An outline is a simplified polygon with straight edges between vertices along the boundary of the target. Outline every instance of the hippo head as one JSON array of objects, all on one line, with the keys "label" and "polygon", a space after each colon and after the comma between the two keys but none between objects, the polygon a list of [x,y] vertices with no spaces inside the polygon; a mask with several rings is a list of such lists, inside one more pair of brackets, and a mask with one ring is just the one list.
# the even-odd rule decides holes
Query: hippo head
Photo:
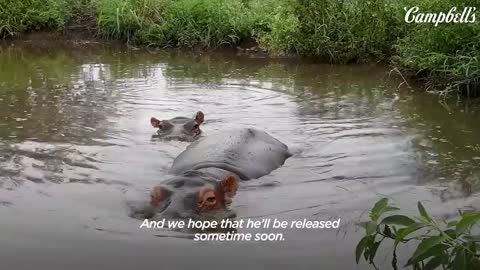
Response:
[{"label": "hippo head", "polygon": [[236,175],[227,175],[219,181],[212,179],[208,179],[194,174],[190,175],[177,176],[164,182],[161,186],[156,186],[151,193],[150,205],[155,209],[155,216],[170,219],[188,219],[190,218],[198,220],[220,220],[234,216],[233,212],[227,208],[236,192],[238,185],[238,181]]},{"label": "hippo head", "polygon": [[151,124],[154,128],[158,128],[158,134],[161,138],[169,140],[171,139],[183,141],[192,141],[199,137],[201,133],[200,125],[204,122],[204,115],[202,111],[198,111],[196,115],[193,119],[185,117],[176,117],[169,120],[159,120],[153,116],[150,120]]}]

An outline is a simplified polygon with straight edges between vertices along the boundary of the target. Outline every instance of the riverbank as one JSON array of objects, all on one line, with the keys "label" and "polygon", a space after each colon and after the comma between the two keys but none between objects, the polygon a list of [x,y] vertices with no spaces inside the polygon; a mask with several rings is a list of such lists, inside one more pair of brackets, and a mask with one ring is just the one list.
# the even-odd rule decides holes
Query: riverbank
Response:
[{"label": "riverbank", "polygon": [[50,0],[46,1],[32,0],[20,2],[9,0],[0,5],[0,35],[4,37],[17,37],[23,33],[44,30],[58,30],[64,33],[81,32],[97,39],[119,40],[131,46],[143,46],[159,48],[180,48],[213,49],[221,47],[238,47],[247,52],[264,52],[271,56],[297,55],[320,62],[338,64],[386,61],[406,77],[423,81],[426,89],[442,94],[460,93],[470,96],[479,95],[480,67],[480,54],[476,44],[480,41],[480,27],[478,23],[418,24],[405,22],[405,7],[418,6],[421,12],[447,12],[454,6],[460,12],[465,7],[475,7],[475,0],[421,1],[404,0],[395,2],[388,0],[359,1],[309,0],[230,0]]}]

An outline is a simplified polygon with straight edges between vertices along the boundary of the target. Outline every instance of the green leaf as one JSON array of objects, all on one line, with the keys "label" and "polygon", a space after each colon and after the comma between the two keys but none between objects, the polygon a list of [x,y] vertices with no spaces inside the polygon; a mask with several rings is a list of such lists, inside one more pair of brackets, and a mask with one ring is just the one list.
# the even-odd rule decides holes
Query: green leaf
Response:
[{"label": "green leaf", "polygon": [[461,247],[457,250],[456,255],[452,263],[452,269],[459,270],[468,270],[467,261],[466,255],[463,249]]},{"label": "green leaf", "polygon": [[442,235],[438,235],[440,236],[433,236],[429,238],[422,240],[422,241],[417,247],[417,248],[412,256],[409,260],[409,263],[412,264],[419,262],[424,256],[425,253],[429,252],[429,250],[433,248],[437,248],[436,246],[443,242],[442,241],[446,240],[446,236]]},{"label": "green leaf", "polygon": [[379,223],[384,224],[391,224],[398,225],[409,226],[415,222],[414,220],[406,216],[402,215],[393,215],[385,218]]},{"label": "green leaf", "polygon": [[371,219],[376,221],[379,217],[383,213],[386,208],[388,204],[388,200],[387,198],[383,198],[376,202],[370,213],[370,215]]},{"label": "green leaf", "polygon": [[373,237],[372,235],[366,235],[368,236],[363,237],[357,245],[356,250],[356,261],[358,265],[361,256],[367,246]]},{"label": "green leaf", "polygon": [[363,254],[366,261],[369,261],[370,255],[371,257],[372,248],[374,247],[374,243],[376,235],[370,235],[372,236],[368,239],[367,244],[365,249],[364,254]]},{"label": "green leaf", "polygon": [[371,235],[376,231],[377,225],[375,221],[371,221],[367,223],[365,229],[366,227],[366,233],[367,235]]},{"label": "green leaf", "polygon": [[401,241],[405,239],[405,237],[414,232],[426,226],[425,224],[421,223],[415,223],[413,224],[412,224],[406,228],[399,229],[397,233],[395,241],[395,245],[396,245]]},{"label": "green leaf", "polygon": [[449,222],[447,225],[448,228],[453,227],[455,227],[458,223],[458,221],[456,220]]},{"label": "green leaf", "polygon": [[381,241],[377,241],[379,242],[374,242],[372,246],[370,247],[369,258],[369,260],[368,258],[369,263],[373,263],[373,260],[375,256],[379,246],[381,243]]},{"label": "green leaf", "polygon": [[422,270],[433,270],[435,269],[442,264],[442,262],[444,259],[441,255],[439,256],[433,257],[423,268]]},{"label": "green leaf", "polygon": [[412,255],[412,257],[405,266],[409,266],[413,264],[415,264],[431,257],[442,256],[443,256],[444,251],[448,249],[449,247],[448,245],[441,243],[439,244],[434,246],[430,248],[422,254],[417,257],[414,260]]},{"label": "green leaf", "polygon": [[464,214],[463,213],[462,218],[457,224],[456,227],[456,231],[457,235],[459,235],[463,233],[467,230],[469,230],[469,228],[480,220],[480,212],[475,212],[473,213]]},{"label": "green leaf", "polygon": [[387,212],[393,211],[400,210],[400,208],[389,206],[388,206],[384,209],[384,213]]},{"label": "green leaf", "polygon": [[447,229],[449,230],[445,230],[444,233],[448,235],[450,238],[455,239],[457,238],[457,234],[456,234],[455,230],[451,229]]},{"label": "green leaf", "polygon": [[432,221],[431,217],[428,214],[424,207],[421,203],[422,202],[418,202],[418,209],[421,216],[427,221]]}]

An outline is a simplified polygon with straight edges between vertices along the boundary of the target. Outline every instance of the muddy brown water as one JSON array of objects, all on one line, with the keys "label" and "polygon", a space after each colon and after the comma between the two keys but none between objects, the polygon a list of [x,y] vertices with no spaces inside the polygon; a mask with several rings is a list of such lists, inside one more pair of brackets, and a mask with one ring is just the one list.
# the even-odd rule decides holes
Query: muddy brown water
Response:
[{"label": "muddy brown water", "polygon": [[[368,211],[378,198],[387,197],[410,214],[415,214],[416,201],[422,200],[432,214],[441,218],[453,217],[458,209],[476,209],[480,208],[479,185],[480,142],[479,107],[474,101],[451,99],[444,102],[423,92],[397,86],[402,82],[389,75],[386,66],[334,66],[279,59],[274,60],[231,53],[201,53],[131,50],[107,46],[84,49],[63,47],[35,49],[5,44],[0,50],[0,269],[135,269],[141,268],[178,269],[372,269],[367,264],[355,264],[354,248],[363,233],[353,224],[368,217]],[[189,143],[183,142],[163,142],[151,137],[155,133],[149,123],[149,117],[167,118],[193,115],[199,109],[205,113],[204,137],[216,131],[240,127],[254,127],[265,130],[289,145],[294,154],[281,168],[262,178],[242,183],[232,207],[240,218],[298,220],[325,220],[341,218],[341,228],[320,230],[283,230],[285,242],[193,242],[186,234],[165,230],[138,229],[141,221],[129,217],[126,193],[130,190],[146,194],[151,187],[167,178],[166,173],[173,160]],[[383,251],[378,258],[379,264],[388,267],[389,259]]]}]

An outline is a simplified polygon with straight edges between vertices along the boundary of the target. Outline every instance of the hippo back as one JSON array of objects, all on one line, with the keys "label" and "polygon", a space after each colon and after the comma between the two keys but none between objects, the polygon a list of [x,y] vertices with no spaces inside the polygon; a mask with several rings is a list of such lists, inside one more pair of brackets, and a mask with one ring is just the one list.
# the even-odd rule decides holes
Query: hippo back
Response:
[{"label": "hippo back", "polygon": [[287,146],[263,131],[251,128],[244,128],[242,129],[234,129],[211,134],[193,143],[175,159],[169,173],[177,175],[189,170],[196,170],[206,168],[220,168],[234,173],[244,180],[249,179],[254,179],[268,174],[272,171],[283,165],[285,161],[290,155]]}]

